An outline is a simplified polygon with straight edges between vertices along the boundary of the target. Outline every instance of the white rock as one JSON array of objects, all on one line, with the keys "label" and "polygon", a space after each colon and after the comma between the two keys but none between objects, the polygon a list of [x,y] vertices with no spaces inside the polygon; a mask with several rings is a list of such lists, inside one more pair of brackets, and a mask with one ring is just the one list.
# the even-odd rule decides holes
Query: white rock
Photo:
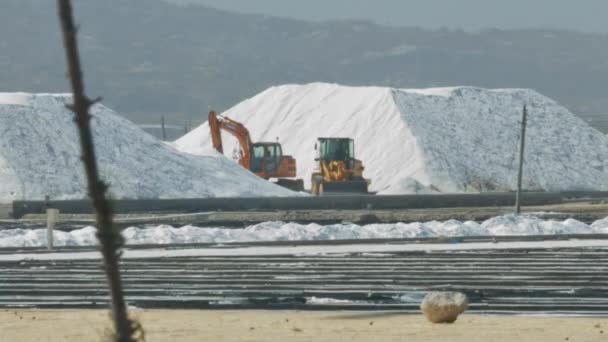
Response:
[{"label": "white rock", "polygon": [[424,314],[429,321],[435,323],[453,323],[457,318],[461,314],[468,308],[468,300],[465,294],[457,292],[430,292],[424,298],[420,306]]}]

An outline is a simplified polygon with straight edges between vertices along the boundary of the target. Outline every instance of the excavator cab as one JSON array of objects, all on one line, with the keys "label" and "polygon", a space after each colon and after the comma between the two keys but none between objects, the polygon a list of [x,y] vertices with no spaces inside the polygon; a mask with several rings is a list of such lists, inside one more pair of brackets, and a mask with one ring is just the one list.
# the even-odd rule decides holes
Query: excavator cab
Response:
[{"label": "excavator cab", "polygon": [[353,193],[368,193],[368,187],[369,181],[363,178],[363,163],[355,158],[355,151],[353,139],[347,138],[318,138],[316,146],[317,157],[316,160],[318,162],[317,169],[312,175],[311,182],[311,193],[315,195],[330,194]]},{"label": "excavator cab", "polygon": [[303,179],[293,179],[296,175],[296,160],[291,156],[283,155],[281,144],[276,142],[260,142],[252,144],[252,151],[250,165],[250,171],[263,178],[268,179],[272,178],[276,179],[275,183],[279,185],[295,191],[304,191]]},{"label": "excavator cab", "polygon": [[263,173],[272,177],[276,177],[275,174],[283,156],[281,145],[278,143],[253,143],[252,147],[251,164],[250,171],[257,174],[259,173]]}]

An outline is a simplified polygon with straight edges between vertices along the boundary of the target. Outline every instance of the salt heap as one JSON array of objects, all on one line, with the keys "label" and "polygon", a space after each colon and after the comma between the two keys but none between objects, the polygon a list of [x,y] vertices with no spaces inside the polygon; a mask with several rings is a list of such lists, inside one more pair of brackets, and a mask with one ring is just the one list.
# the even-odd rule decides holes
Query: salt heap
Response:
[{"label": "salt heap", "polygon": [[[92,125],[100,171],[104,179],[110,183],[110,193],[115,198],[174,198],[288,195],[292,193],[262,180],[221,155],[197,156],[183,153],[156,139],[103,105],[95,105],[92,109]],[[55,199],[86,198],[84,171],[80,160],[80,145],[72,114],[64,105],[71,99],[68,95],[13,93],[0,93],[0,201],[4,202],[19,199],[43,199],[46,194]]]},{"label": "salt heap", "polygon": [[[222,114],[244,123],[251,133],[253,141],[273,141],[278,138],[285,153],[294,155],[298,164],[298,175],[310,186],[310,175],[314,167],[314,146],[317,137],[354,137],[357,158],[363,161],[365,168],[364,175],[372,180],[371,190],[386,194],[442,192],[510,191],[516,188],[519,137],[522,106],[527,103],[529,113],[525,159],[524,189],[553,191],[572,190],[608,190],[608,138],[552,100],[532,90],[526,89],[501,89],[491,90],[468,87],[442,88],[416,90],[375,87],[353,87],[322,83],[273,87],[233,107]],[[211,144],[208,127],[206,123],[174,142],[178,149],[193,153],[203,153]],[[237,142],[226,137],[226,150],[232,149]]]}]

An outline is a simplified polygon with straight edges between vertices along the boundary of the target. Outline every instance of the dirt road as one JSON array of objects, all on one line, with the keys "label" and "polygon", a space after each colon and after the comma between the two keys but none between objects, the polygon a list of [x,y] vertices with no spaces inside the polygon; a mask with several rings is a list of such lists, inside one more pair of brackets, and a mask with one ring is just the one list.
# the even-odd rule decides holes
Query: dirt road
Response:
[{"label": "dirt road", "polygon": [[[420,315],[403,315],[395,313],[260,311],[199,311],[137,310],[132,313],[142,322],[146,330],[146,337],[148,342],[163,341],[325,341],[369,342],[374,341],[438,341],[469,342],[473,341],[494,342],[528,341],[543,342],[570,341],[575,342],[608,341],[608,318],[573,318],[464,315],[453,325],[434,325],[429,323]],[[110,323],[107,311],[95,310],[9,310],[0,311],[0,342],[41,342],[104,341]]]}]

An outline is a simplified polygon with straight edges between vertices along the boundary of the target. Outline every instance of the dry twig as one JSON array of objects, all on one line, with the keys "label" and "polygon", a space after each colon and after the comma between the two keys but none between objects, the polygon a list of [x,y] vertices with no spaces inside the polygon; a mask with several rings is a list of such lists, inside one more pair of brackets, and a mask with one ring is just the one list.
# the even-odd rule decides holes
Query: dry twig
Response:
[{"label": "dry twig", "polygon": [[82,157],[87,179],[89,194],[96,212],[97,235],[104,260],[104,266],[110,292],[112,304],[112,315],[115,331],[115,342],[133,342],[136,336],[143,336],[143,331],[138,323],[129,319],[123,293],[119,268],[120,251],[123,244],[123,239],[121,233],[113,224],[111,203],[106,197],[108,186],[100,179],[95,154],[93,139],[90,126],[91,115],[88,110],[101,99],[90,100],[85,94],[84,85],[76,37],[77,29],[74,24],[71,2],[70,0],[57,0],[59,17],[63,34],[63,39],[73,96],[73,104],[67,106],[75,113],[75,121],[79,131]]}]

